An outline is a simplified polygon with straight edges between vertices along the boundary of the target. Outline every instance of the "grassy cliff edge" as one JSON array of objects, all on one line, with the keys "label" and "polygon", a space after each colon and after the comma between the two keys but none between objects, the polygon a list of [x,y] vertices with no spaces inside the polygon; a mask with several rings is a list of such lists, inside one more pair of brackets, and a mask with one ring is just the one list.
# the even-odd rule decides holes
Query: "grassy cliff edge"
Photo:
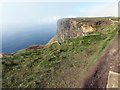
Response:
[{"label": "grassy cliff edge", "polygon": [[114,38],[117,33],[118,27],[117,23],[111,25],[101,26],[99,32],[96,31],[95,33],[80,37],[77,37],[71,38],[62,42],[58,43],[57,42],[49,45],[43,48],[30,50],[26,51],[20,51],[12,55],[2,57],[3,72],[2,74],[3,80],[2,82],[3,88],[50,88],[62,88],[60,87],[69,88],[73,88],[78,87],[78,88],[82,87],[83,78],[84,78],[90,67],[91,67],[96,63],[97,59],[101,54],[105,48],[109,43]]}]

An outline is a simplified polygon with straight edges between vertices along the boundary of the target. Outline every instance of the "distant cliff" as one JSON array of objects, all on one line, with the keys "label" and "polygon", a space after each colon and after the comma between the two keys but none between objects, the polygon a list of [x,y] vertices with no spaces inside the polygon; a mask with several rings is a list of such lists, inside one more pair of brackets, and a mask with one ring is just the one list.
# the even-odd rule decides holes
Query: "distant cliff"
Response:
[{"label": "distant cliff", "polygon": [[112,22],[108,20],[90,20],[86,19],[72,18],[65,18],[58,20],[57,25],[57,34],[47,43],[50,44],[56,42],[60,42],[68,39],[74,37],[84,36],[88,34],[90,34],[97,30],[97,28],[103,24],[111,24]]}]

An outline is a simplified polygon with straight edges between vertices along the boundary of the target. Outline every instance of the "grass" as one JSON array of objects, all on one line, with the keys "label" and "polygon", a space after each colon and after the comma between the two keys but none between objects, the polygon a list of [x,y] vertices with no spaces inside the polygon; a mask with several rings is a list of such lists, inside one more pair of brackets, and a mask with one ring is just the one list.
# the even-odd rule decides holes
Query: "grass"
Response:
[{"label": "grass", "polygon": [[98,32],[94,33],[94,35],[88,35],[83,37],[71,38],[60,43],[54,43],[50,45],[43,48],[39,49],[24,51],[20,51],[16,53],[13,55],[3,57],[2,63],[3,65],[3,71],[2,75],[3,79],[2,84],[3,84],[3,88],[42,88],[46,87],[50,88],[51,87],[53,88],[58,87],[56,88],[63,87],[81,87],[82,85],[82,79],[86,74],[89,68],[94,65],[97,59],[101,54],[105,48],[109,43],[115,36],[117,32],[117,25],[110,25],[106,27],[105,27]]}]

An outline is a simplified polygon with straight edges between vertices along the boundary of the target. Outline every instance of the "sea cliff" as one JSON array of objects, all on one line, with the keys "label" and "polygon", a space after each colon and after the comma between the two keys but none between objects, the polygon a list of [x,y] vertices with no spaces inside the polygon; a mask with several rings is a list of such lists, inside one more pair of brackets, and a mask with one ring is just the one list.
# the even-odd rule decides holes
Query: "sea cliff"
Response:
[{"label": "sea cliff", "polygon": [[102,25],[108,24],[112,24],[112,21],[107,20],[109,19],[104,20],[106,19],[103,20],[99,19],[101,20],[92,19],[94,20],[89,19],[85,19],[73,18],[64,18],[59,20],[58,19],[57,26],[57,31],[56,35],[47,43],[50,44],[56,42],[60,42],[66,40],[70,38],[76,37],[83,36],[90,34],[92,34]]}]

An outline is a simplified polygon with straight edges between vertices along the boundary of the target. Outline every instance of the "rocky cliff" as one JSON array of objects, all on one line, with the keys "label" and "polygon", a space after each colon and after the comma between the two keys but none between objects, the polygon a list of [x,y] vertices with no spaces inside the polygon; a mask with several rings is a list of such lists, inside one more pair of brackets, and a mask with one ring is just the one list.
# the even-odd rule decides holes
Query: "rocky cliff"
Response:
[{"label": "rocky cliff", "polygon": [[104,24],[111,24],[112,22],[108,20],[94,20],[96,19],[92,20],[86,19],[72,18],[65,18],[58,20],[57,25],[57,34],[50,40],[48,44],[50,44],[56,42],[60,42],[66,40],[70,38],[82,36],[84,36],[88,34],[92,34],[93,32],[97,30],[97,28],[101,26],[102,24],[106,25]]},{"label": "rocky cliff", "polygon": [[[117,50],[117,48],[115,52],[114,49],[116,47],[118,39],[114,39],[117,33],[118,29],[118,25],[117,23],[110,25],[111,22],[106,20],[99,20],[88,18],[92,20],[78,19],[79,18],[75,19],[62,19],[58,21],[58,30],[56,35],[52,38],[51,43],[55,41],[63,41],[65,42],[51,44],[47,46],[48,45],[39,45],[31,46],[26,49],[15,52],[17,53],[11,54],[1,54],[2,56],[2,88],[83,88],[83,86],[87,87],[87,85],[88,85],[93,88],[103,88],[103,84],[107,81],[107,74],[109,70],[113,71],[115,65],[115,69],[117,70],[117,60],[116,56],[119,56],[116,54]],[[84,35],[89,33],[94,33],[94,36],[93,34],[89,35]],[[71,37],[78,37],[76,38],[69,38]],[[109,44],[110,42],[110,46],[108,46]]]}]

